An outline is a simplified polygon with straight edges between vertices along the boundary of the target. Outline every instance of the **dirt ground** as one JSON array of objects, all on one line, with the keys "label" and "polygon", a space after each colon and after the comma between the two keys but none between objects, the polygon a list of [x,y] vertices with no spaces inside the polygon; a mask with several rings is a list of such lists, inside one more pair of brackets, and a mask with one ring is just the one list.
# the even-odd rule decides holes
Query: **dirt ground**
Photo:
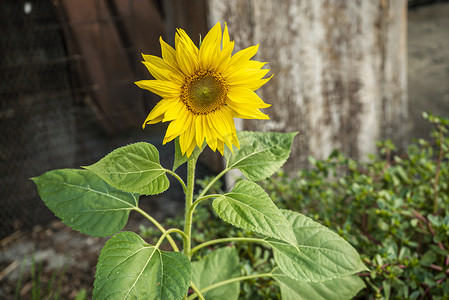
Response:
[{"label": "dirt ground", "polygon": [[[33,282],[40,280],[41,295],[48,295],[47,288],[55,294],[60,287],[59,299],[75,299],[78,294],[84,290],[89,295],[92,290],[96,261],[106,238],[90,237],[72,230],[59,221],[56,220],[45,226],[36,226],[30,231],[18,231],[4,239],[0,243],[0,251],[2,255],[0,259],[0,283],[0,294],[3,299],[14,299],[16,293],[20,299],[32,299]],[[35,278],[31,277],[32,267],[35,271]],[[41,266],[42,271],[41,276],[37,275]],[[51,285],[49,280],[56,274]]]},{"label": "dirt ground", "polygon": [[[55,299],[56,294],[60,299],[75,299],[79,300],[90,299],[93,287],[96,263],[101,250],[108,238],[91,237],[73,230],[57,219],[44,226],[36,226],[30,231],[18,231],[0,241],[0,299]],[[131,213],[129,221],[124,230],[139,232],[140,225],[151,226],[149,222],[138,214]],[[33,284],[39,287],[40,297],[33,297]],[[36,275],[32,278],[33,268]],[[39,276],[39,269],[42,270]]]}]

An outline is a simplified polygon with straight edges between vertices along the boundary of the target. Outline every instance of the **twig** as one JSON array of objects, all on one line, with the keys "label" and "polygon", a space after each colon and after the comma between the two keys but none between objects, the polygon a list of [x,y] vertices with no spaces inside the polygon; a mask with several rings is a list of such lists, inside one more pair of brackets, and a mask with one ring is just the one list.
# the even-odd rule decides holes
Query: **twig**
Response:
[{"label": "twig", "polygon": [[439,193],[438,186],[439,179],[440,169],[444,154],[443,147],[443,133],[441,128],[439,128],[439,143],[440,141],[439,150],[439,154],[436,169],[435,175],[434,190],[435,197],[434,198],[434,205],[433,210],[434,214],[437,212],[438,208],[438,197]]},{"label": "twig", "polygon": [[20,265],[18,261],[15,260],[4,269],[0,272],[0,281],[10,273],[13,271]]},{"label": "twig", "polygon": [[[436,235],[434,230],[429,220],[416,211],[414,210],[412,210],[412,214],[421,221],[426,224],[433,238],[434,237],[436,236]],[[438,244],[439,248],[443,250],[446,250],[442,242],[440,241]]]}]

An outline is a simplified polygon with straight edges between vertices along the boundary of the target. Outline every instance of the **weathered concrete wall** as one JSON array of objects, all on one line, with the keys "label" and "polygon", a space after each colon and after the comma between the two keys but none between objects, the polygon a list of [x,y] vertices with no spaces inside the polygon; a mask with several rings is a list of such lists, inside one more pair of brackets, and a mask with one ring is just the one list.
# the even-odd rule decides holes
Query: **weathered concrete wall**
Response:
[{"label": "weathered concrete wall", "polygon": [[440,116],[449,117],[449,3],[440,3],[432,5],[420,7],[409,11],[408,28],[408,69],[410,117],[411,133],[411,138],[429,138],[429,133],[432,126],[422,118],[422,111],[430,111]]},{"label": "weathered concrete wall", "polygon": [[322,0],[312,1],[290,0],[283,1],[263,0],[213,0],[209,2],[210,25],[220,21],[227,21],[231,36],[240,48],[259,43],[260,49],[257,59],[269,62],[269,67],[275,75],[270,83],[260,90],[261,97],[273,106],[266,110],[270,115],[271,121],[243,121],[242,128],[251,130],[274,131],[301,131],[294,147],[291,162],[286,169],[294,170],[307,165],[307,157],[311,155],[321,158],[326,157],[335,147],[356,158],[363,158],[376,151],[375,144],[378,139],[391,138],[401,145],[405,143],[406,137],[407,102],[406,85],[406,0],[386,1],[330,1]]}]

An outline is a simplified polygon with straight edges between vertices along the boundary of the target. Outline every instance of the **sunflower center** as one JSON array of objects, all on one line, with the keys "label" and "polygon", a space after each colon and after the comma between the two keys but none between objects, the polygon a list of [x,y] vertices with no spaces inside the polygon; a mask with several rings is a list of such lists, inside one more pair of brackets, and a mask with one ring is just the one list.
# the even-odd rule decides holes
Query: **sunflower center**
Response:
[{"label": "sunflower center", "polygon": [[181,97],[183,102],[192,113],[197,114],[207,114],[214,111],[224,104],[227,96],[228,86],[227,84],[221,75],[210,71],[198,70],[195,74],[187,78],[183,84]]}]

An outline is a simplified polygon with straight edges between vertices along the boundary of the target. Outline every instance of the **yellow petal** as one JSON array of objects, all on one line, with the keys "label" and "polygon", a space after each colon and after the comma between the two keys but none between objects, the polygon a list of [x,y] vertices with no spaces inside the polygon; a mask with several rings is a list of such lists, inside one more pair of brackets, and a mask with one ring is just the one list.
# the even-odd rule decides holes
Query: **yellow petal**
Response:
[{"label": "yellow petal", "polygon": [[[217,148],[221,154],[222,155],[224,155],[224,142],[222,141],[218,141],[217,146]],[[232,149],[231,150],[232,152]]]},{"label": "yellow petal", "polygon": [[230,39],[228,31],[227,23],[225,21],[225,27],[223,33],[222,47],[223,49],[230,43]]},{"label": "yellow petal", "polygon": [[214,130],[212,127],[209,123],[209,118],[207,115],[200,119],[202,119],[202,123],[204,134],[206,138],[206,141],[210,148],[214,151],[216,150],[217,146],[217,140],[215,132],[214,134]]},{"label": "yellow petal", "polygon": [[215,70],[218,64],[217,59],[219,56],[221,41],[221,27],[219,21],[207,34],[202,42],[201,46],[199,50],[199,65],[201,69],[208,70]]},{"label": "yellow petal", "polygon": [[227,78],[233,72],[237,70],[250,60],[253,56],[257,53],[259,45],[255,45],[242,50],[238,52],[232,56],[229,65],[230,67],[225,71],[223,75]]},{"label": "yellow petal", "polygon": [[146,124],[154,124],[160,122],[162,122],[163,118],[163,115],[161,115],[157,117],[150,120],[147,116],[147,118],[144,122],[142,126],[143,129],[145,129]]},{"label": "yellow petal", "polygon": [[187,128],[185,125],[187,120],[190,113],[187,109],[183,109],[178,119],[171,121],[167,129],[167,131],[163,141],[163,144],[172,140],[183,133]]},{"label": "yellow petal", "polygon": [[[232,140],[232,144],[236,146],[236,147],[240,149],[239,141],[237,135],[235,134],[233,134]],[[231,150],[232,152],[232,149]]]},{"label": "yellow petal", "polygon": [[154,78],[158,80],[169,81],[171,80],[171,73],[169,70],[160,68],[150,63],[144,61],[141,63],[143,63]]},{"label": "yellow petal", "polygon": [[[188,150],[191,149],[193,150],[195,147],[195,124],[193,116],[193,114],[188,114],[186,119],[184,125],[186,129],[180,136],[180,145],[182,154],[186,153],[187,152],[190,157],[191,151],[189,155]],[[193,145],[193,149],[192,149],[192,143]]]},{"label": "yellow petal", "polygon": [[[191,114],[190,115],[190,120],[186,122],[187,130],[183,133],[186,134],[186,138],[191,142],[189,142],[189,146],[187,149],[187,155],[190,156],[195,148],[196,144],[197,145],[195,141],[195,134],[197,131],[195,123],[195,115]],[[201,147],[202,144],[202,142],[200,146],[197,147]]]},{"label": "yellow petal", "polygon": [[195,137],[196,139],[196,143],[200,149],[205,139],[205,132],[203,126],[203,117],[202,115],[198,115],[196,116],[195,117],[195,125],[196,133]]},{"label": "yellow petal", "polygon": [[238,86],[236,87],[231,87],[228,92],[228,98],[233,102],[236,104],[241,104],[248,107],[252,108],[266,108],[271,106],[270,104],[266,104],[256,93],[248,88],[244,87],[240,87]]},{"label": "yellow petal", "polygon": [[177,29],[177,33],[179,34],[180,42],[182,42],[188,50],[190,52],[196,57],[198,57],[199,48],[198,50],[198,48],[193,42],[187,34],[183,29]]},{"label": "yellow petal", "polygon": [[270,70],[268,69],[253,70],[251,69],[241,69],[231,74],[227,79],[227,83],[230,85],[237,85],[241,83],[245,83],[250,81],[259,80],[265,76]]},{"label": "yellow petal", "polygon": [[191,155],[196,147],[197,145],[193,142],[192,142],[186,152],[187,153],[187,157],[191,156]]},{"label": "yellow petal", "polygon": [[162,116],[167,112],[168,106],[171,101],[164,99],[160,100],[148,115],[144,123],[145,124],[152,124],[156,122],[150,122],[153,120]]},{"label": "yellow petal", "polygon": [[224,109],[222,109],[223,115],[225,118],[228,125],[229,123],[229,125],[231,132],[232,135],[231,140],[231,142],[234,136],[236,137],[236,130],[235,126],[234,119],[233,115],[231,111],[228,107],[224,107]]},{"label": "yellow petal", "polygon": [[[232,141],[232,134],[231,124],[228,123],[228,121],[224,115],[223,115],[225,110],[218,110],[214,112],[214,122],[213,124],[216,130],[216,131],[220,133],[222,139],[229,148],[233,147],[232,146],[231,139]],[[232,127],[233,125],[235,127],[234,123],[232,123]]]},{"label": "yellow petal", "polygon": [[161,36],[160,38],[161,50],[163,59],[168,65],[174,69],[179,69],[176,58],[176,53],[174,49],[164,41],[163,40]]},{"label": "yellow petal", "polygon": [[245,87],[249,89],[254,91],[258,89],[270,80],[273,76],[272,74],[270,77],[262,79],[252,78],[247,78],[246,81],[243,81],[235,83],[232,87]]},{"label": "yellow petal", "polygon": [[174,68],[161,58],[156,56],[141,54],[144,59],[144,65],[148,68],[149,68],[148,64],[149,64],[165,71],[168,72],[168,80],[174,80],[178,82],[176,83],[182,84],[183,80],[183,76],[181,72],[177,69]]},{"label": "yellow petal", "polygon": [[183,102],[182,103],[179,99],[176,101],[172,101],[166,105],[166,111],[163,120],[164,122],[169,121],[171,121],[177,119],[181,114],[181,113],[185,108],[185,106]]},{"label": "yellow petal", "polygon": [[249,108],[243,107],[240,105],[236,105],[232,102],[227,103],[227,104],[235,113],[232,115],[237,118],[248,119],[269,119],[269,116],[263,113],[258,109]]},{"label": "yellow petal", "polygon": [[220,60],[218,63],[216,70],[216,72],[221,73],[223,73],[226,69],[228,66],[231,59],[231,55],[234,47],[234,41],[233,41],[229,43],[224,47],[223,48],[220,54]]},{"label": "yellow petal", "polygon": [[[194,116],[193,114],[189,114],[189,116],[188,120],[185,125],[187,127],[185,132],[184,133],[186,134],[186,138],[188,138],[189,144],[192,145],[192,144],[195,145],[196,144],[195,137],[196,131],[197,133]],[[201,147],[201,146],[202,145],[198,146]]]},{"label": "yellow petal", "polygon": [[153,80],[141,80],[134,83],[142,89],[146,89],[154,93],[159,95],[163,98],[176,98],[180,96],[180,91],[181,89],[179,85],[171,81]]},{"label": "yellow petal", "polygon": [[253,69],[261,69],[265,64],[266,66],[266,62],[262,62],[251,60],[249,60],[249,61],[245,63],[242,67],[242,68]]},{"label": "yellow petal", "polygon": [[182,39],[178,32],[175,37],[176,57],[179,67],[185,76],[189,76],[193,74],[198,68],[198,59],[196,55],[192,52],[190,48]]},{"label": "yellow petal", "polygon": [[152,64],[159,68],[168,69],[172,69],[172,68],[166,61],[159,57],[152,55],[142,54],[144,61]]}]

